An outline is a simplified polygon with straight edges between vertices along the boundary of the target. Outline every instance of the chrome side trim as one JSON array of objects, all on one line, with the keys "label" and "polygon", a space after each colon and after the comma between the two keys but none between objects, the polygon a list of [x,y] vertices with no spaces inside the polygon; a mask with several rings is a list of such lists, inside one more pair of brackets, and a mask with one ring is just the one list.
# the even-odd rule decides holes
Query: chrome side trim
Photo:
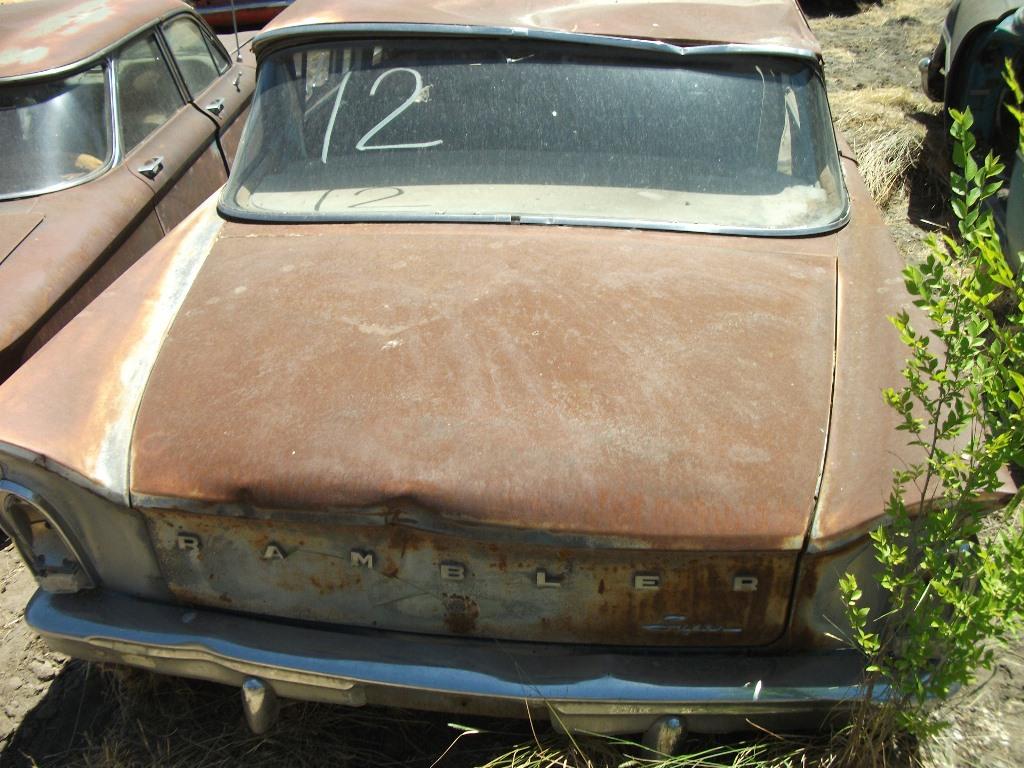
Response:
[{"label": "chrome side trim", "polygon": [[392,223],[483,223],[596,227],[758,237],[795,237],[828,234],[844,227],[850,220],[850,208],[848,196],[841,214],[834,220],[827,223],[801,228],[780,228],[776,229],[736,226],[701,225],[651,220],[556,216],[480,214],[428,214],[389,212],[348,214],[296,214],[273,212],[262,214],[229,205],[222,194],[218,204],[218,213],[231,220],[267,224],[307,223],[312,224],[369,222]]},{"label": "chrome side trim", "polygon": [[821,58],[812,50],[780,45],[762,44],[713,44],[679,45],[657,40],[569,32],[542,28],[444,24],[355,22],[351,23],[310,23],[278,28],[258,34],[253,41],[253,48],[258,59],[281,44],[295,45],[308,39],[327,36],[348,37],[372,35],[378,37],[403,36],[462,36],[512,38],[631,49],[670,56],[692,56],[745,54],[777,56],[802,59],[818,64]]},{"label": "chrome side trim", "polygon": [[43,468],[57,476],[105,500],[120,504],[124,501],[119,493],[98,483],[75,470],[68,467],[61,463],[35,451],[27,449],[15,444],[0,440],[0,477],[6,477],[6,469],[3,461],[9,456]]},{"label": "chrome side trim", "polygon": [[[457,698],[468,712],[486,710],[488,703],[545,709],[589,723],[609,723],[606,733],[644,730],[662,714],[758,716],[830,711],[850,704],[860,693],[861,658],[853,651],[799,655],[699,654],[660,649],[614,650],[598,647],[508,643],[339,628],[314,628],[213,611],[158,604],[116,594],[95,591],[73,595],[35,594],[25,612],[26,621],[57,650],[84,658],[122,663],[155,671],[242,686],[247,677],[258,676],[281,696],[354,705],[424,700],[421,696]],[[887,691],[877,687],[873,695],[882,700]]]}]

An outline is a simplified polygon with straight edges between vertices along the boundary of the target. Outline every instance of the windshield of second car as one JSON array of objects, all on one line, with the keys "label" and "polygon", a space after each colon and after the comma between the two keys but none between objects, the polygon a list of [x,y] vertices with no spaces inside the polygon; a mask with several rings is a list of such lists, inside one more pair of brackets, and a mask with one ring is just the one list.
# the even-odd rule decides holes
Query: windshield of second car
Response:
[{"label": "windshield of second car", "polygon": [[223,205],[228,213],[321,220],[359,218],[503,217],[586,223],[623,223],[764,231],[828,226],[840,220],[846,207],[836,148],[822,85],[809,64],[801,59],[737,54],[675,58],[587,45],[447,38],[312,45],[273,54],[262,64],[257,98]]},{"label": "windshield of second car", "polygon": [[110,110],[105,68],[99,66],[63,79],[47,80],[0,86],[0,146],[4,155],[0,167],[0,197],[20,196],[69,185],[103,167],[109,161],[112,150]]}]

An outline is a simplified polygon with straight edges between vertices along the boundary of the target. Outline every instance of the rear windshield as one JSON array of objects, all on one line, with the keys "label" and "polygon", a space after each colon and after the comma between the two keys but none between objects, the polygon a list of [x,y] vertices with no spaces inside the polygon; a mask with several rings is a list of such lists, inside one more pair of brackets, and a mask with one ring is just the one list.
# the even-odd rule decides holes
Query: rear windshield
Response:
[{"label": "rear windshield", "polygon": [[221,209],[232,216],[295,220],[406,219],[501,220],[765,232],[827,228],[843,219],[846,203],[833,133],[821,82],[809,64],[802,59],[738,54],[669,58],[604,47],[496,40],[417,39],[323,44],[276,52],[263,62],[254,106]]},{"label": "rear windshield", "polygon": [[112,136],[109,97],[105,67],[98,66],[66,78],[0,86],[0,146],[4,155],[0,167],[0,198],[23,196],[71,185],[91,175],[109,163],[112,151]]}]

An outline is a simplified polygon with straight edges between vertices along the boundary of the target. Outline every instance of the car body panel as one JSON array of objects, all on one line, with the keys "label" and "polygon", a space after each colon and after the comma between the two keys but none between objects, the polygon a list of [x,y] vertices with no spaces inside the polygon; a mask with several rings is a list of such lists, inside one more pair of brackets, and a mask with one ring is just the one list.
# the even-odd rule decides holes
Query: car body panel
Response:
[{"label": "car body panel", "polygon": [[1019,264],[1016,255],[1024,244],[1024,208],[1021,204],[1023,193],[1015,191],[1019,167],[1019,126],[1006,107],[1014,98],[1002,75],[1004,63],[1008,59],[1020,79],[1024,65],[1024,10],[1018,0],[956,0],[950,8],[934,53],[920,61],[923,91],[933,100],[942,102],[945,109],[970,110],[973,118],[972,129],[979,155],[993,151],[1006,167],[1004,190],[985,201],[993,214],[998,234],[1009,250],[1011,266],[1018,272]]},{"label": "car body panel", "polygon": [[993,27],[1005,16],[1021,5],[1017,0],[957,0],[951,7],[942,31],[942,36],[945,42],[945,71],[947,75],[946,82],[949,83],[948,73],[952,71],[958,66],[960,57],[964,50],[963,46],[970,36],[980,29]]},{"label": "car body panel", "polygon": [[7,212],[0,208],[0,264],[24,241],[43,220],[43,214],[28,211],[22,212]]},{"label": "car body panel", "polygon": [[[800,549],[806,531],[823,451],[831,376],[835,273],[831,238],[803,241],[796,247],[746,249],[744,241],[694,237],[686,244],[670,233],[476,225],[228,226],[222,232],[161,347],[136,421],[131,460],[132,494],[273,507],[364,506],[402,497],[475,523],[649,538],[671,546]],[[747,435],[727,452],[709,450],[708,438],[726,433]],[[736,282],[735,275],[750,269],[762,275],[757,282]],[[250,414],[241,430],[234,410],[239,408]]]},{"label": "car body panel", "polygon": [[24,357],[31,357],[69,321],[81,311],[119,276],[163,237],[164,231],[154,209],[149,212],[142,221],[135,225],[126,239],[116,247],[112,254],[73,291],[33,334],[23,353]]},{"label": "car body panel", "polygon": [[[540,529],[510,533],[491,525],[445,525],[411,502],[319,515],[290,516],[276,512],[268,519],[145,508],[155,554],[171,591],[180,603],[329,625],[386,629],[424,634],[473,636],[498,640],[638,646],[752,647],[766,645],[777,639],[785,628],[796,563],[795,553],[782,550],[755,553],[626,548],[616,537],[589,538],[586,548],[575,538]],[[200,540],[200,551],[180,547],[182,534]],[[733,589],[739,575],[757,587],[746,591]]]},{"label": "car body panel", "polygon": [[[883,389],[901,384],[900,367],[894,363],[906,354],[902,341],[887,318],[905,309],[919,328],[927,327],[927,319],[909,302],[902,277],[903,261],[852,160],[843,159],[847,187],[859,226],[842,230],[838,236],[838,268],[836,350],[836,369],[827,451],[814,523],[810,532],[809,550],[817,551],[835,548],[866,532],[880,518],[891,487],[893,465],[878,458],[886,455],[895,463],[913,460],[916,454],[906,446],[906,435],[896,429],[900,417],[882,398]],[[907,501],[912,504],[915,491],[908,489]],[[878,360],[890,361],[889,366],[872,363]],[[864,290],[869,283],[874,290]]]},{"label": "car body panel", "polygon": [[[125,157],[125,165],[147,186],[158,201],[156,211],[164,231],[169,232],[227,179],[227,172],[216,142],[217,127],[214,122],[190,104],[185,104]],[[139,171],[148,161],[161,158],[163,169],[151,179]]]},{"label": "car body panel", "polygon": [[[12,350],[21,355],[20,343],[27,342],[32,332],[77,286],[84,276],[94,270],[125,237],[153,206],[152,195],[145,184],[123,164],[92,182],[38,197],[31,200],[0,201],[0,213],[8,209],[21,210],[30,202],[33,212],[44,216],[43,220],[0,265],[0,306],[3,310],[0,326],[0,350]],[[110,210],[108,215],[98,216],[93,203],[100,198]],[[146,248],[154,245],[155,241],[145,243]]]},{"label": "car body panel", "polygon": [[[5,404],[3,441],[26,448],[74,474],[102,496],[127,505],[128,444],[139,400],[165,332],[221,225],[212,197],[178,228],[164,238],[6,381],[2,389]],[[74,387],[56,372],[74,349],[90,349],[87,361],[76,369]],[[63,407],[42,413],[33,403],[52,398]]]}]

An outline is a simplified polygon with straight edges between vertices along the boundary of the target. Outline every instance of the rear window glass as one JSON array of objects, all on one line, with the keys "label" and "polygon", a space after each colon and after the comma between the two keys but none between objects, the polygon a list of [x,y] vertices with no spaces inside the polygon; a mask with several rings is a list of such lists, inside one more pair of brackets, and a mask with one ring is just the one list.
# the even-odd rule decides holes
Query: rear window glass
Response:
[{"label": "rear window glass", "polygon": [[671,59],[590,46],[486,40],[423,40],[335,43],[279,52],[264,61],[252,114],[223,205],[229,214],[321,220],[372,218],[434,219],[438,217],[769,231],[826,227],[841,220],[846,204],[833,134],[821,83],[806,61],[736,54]]}]

